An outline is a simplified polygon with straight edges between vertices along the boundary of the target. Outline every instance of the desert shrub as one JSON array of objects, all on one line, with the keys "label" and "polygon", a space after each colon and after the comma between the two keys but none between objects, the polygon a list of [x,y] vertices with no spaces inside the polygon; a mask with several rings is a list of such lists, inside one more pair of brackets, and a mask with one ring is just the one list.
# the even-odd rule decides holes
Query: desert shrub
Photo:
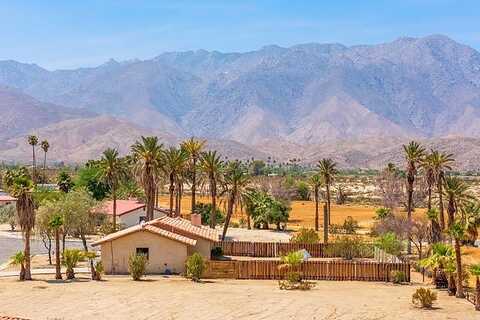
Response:
[{"label": "desert shrub", "polygon": [[239,222],[237,222],[231,221],[229,224],[230,227],[233,228],[239,228],[240,226]]},{"label": "desert shrub", "polygon": [[25,266],[25,255],[23,251],[19,251],[9,259],[11,259],[12,266],[13,265],[20,265],[21,269],[19,275],[19,280],[21,281],[25,280],[25,271],[26,273]]},{"label": "desert shrub", "polygon": [[4,223],[9,225],[12,232],[13,231],[14,231],[17,224],[16,213],[16,206],[12,204],[8,204],[10,205],[5,205],[0,207],[0,223]]},{"label": "desert shrub", "polygon": [[316,231],[313,229],[304,228],[302,227],[291,237],[290,242],[295,243],[313,244],[319,242],[319,237]]},{"label": "desert shrub", "polygon": [[404,272],[402,271],[396,270],[392,270],[390,276],[391,278],[393,283],[396,284],[400,284],[405,282],[406,280],[406,276]]},{"label": "desert shrub", "polygon": [[305,281],[302,278],[302,273],[297,268],[302,264],[303,260],[303,255],[302,251],[293,251],[281,257],[281,262],[283,263],[279,266],[279,270],[287,268],[286,279],[279,281],[279,288],[282,290],[307,290],[311,289],[315,285],[311,282]]},{"label": "desert shrub", "polygon": [[305,201],[309,200],[309,194],[310,192],[309,187],[307,183],[303,181],[299,181],[296,186],[296,190],[297,200]]},{"label": "desert shrub", "polygon": [[433,305],[434,301],[436,301],[437,297],[436,293],[426,288],[419,288],[413,293],[412,298],[412,302],[415,306],[423,308],[431,308]]},{"label": "desert shrub", "polygon": [[243,217],[242,216],[239,220],[239,227],[244,228],[246,227],[248,223],[247,221],[248,220]]},{"label": "desert shrub", "polygon": [[97,261],[94,268],[95,270],[95,280],[100,281],[104,272],[104,267],[102,262],[101,261]]},{"label": "desert shrub", "polygon": [[[212,209],[212,204],[197,203],[195,206],[195,212],[201,214],[201,220],[203,225],[209,225],[210,223],[210,216]],[[225,216],[223,212],[217,207],[216,210],[216,223],[218,224],[222,224],[225,220]]]},{"label": "desert shrub", "polygon": [[344,233],[343,230],[343,226],[341,225],[335,224],[331,224],[329,228],[329,232],[332,234],[339,234]]},{"label": "desert shrub", "polygon": [[223,249],[220,247],[214,247],[213,249],[212,247],[211,253],[211,257],[214,258],[218,258],[222,256],[223,256],[224,252],[223,254]]},{"label": "desert shrub", "polygon": [[203,257],[198,253],[194,253],[194,254],[190,256],[187,260],[186,265],[186,276],[194,281],[199,281],[201,278],[205,269],[205,263]]},{"label": "desert shrub", "polygon": [[62,259],[62,263],[66,268],[66,275],[67,279],[74,279],[75,277],[74,269],[78,263],[79,262],[84,260],[85,258],[85,252],[79,249],[66,249],[63,253]]},{"label": "desert shrub", "polygon": [[346,237],[337,237],[333,243],[329,244],[326,248],[326,252],[327,256],[334,257],[340,257],[346,260],[352,260],[353,258],[370,257],[372,256],[372,249],[371,245],[367,244],[363,239],[357,236],[355,237]]},{"label": "desert shrub", "polygon": [[393,255],[398,256],[401,254],[403,247],[402,241],[398,239],[394,232],[387,232],[379,237],[375,242],[375,246],[383,250],[387,253]]},{"label": "desert shrub", "polygon": [[146,255],[140,254],[132,254],[129,258],[128,264],[129,268],[128,268],[131,276],[133,280],[137,281],[141,279],[145,274],[147,265],[148,263],[148,259]]},{"label": "desert shrub", "polygon": [[375,219],[378,220],[383,220],[391,216],[392,216],[392,212],[390,208],[381,207],[383,208],[378,208],[375,212]]},{"label": "desert shrub", "polygon": [[345,220],[343,224],[343,229],[346,234],[355,234],[359,227],[358,221],[357,221],[350,216],[348,216]]}]

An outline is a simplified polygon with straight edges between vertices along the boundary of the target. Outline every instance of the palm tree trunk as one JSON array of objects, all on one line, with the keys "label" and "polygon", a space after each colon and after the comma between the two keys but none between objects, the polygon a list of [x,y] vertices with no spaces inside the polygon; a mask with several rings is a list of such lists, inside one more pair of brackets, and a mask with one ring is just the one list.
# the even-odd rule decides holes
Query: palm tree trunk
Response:
[{"label": "palm tree trunk", "polygon": [[27,228],[24,235],[25,239],[24,256],[25,254],[25,280],[32,280],[31,273],[31,262],[30,243],[31,229]]},{"label": "palm tree trunk", "polygon": [[210,228],[215,228],[216,224],[216,208],[217,210],[216,203],[216,183],[215,179],[211,179],[211,191],[212,209],[210,219]]},{"label": "palm tree trunk", "polygon": [[455,210],[455,206],[454,199],[452,198],[450,198],[448,202],[448,206],[447,211],[448,215],[447,216],[447,228],[450,228],[454,220]]},{"label": "palm tree trunk", "polygon": [[237,191],[235,188],[231,193],[229,197],[227,209],[227,214],[224,225],[222,236],[222,241],[225,241],[225,239],[229,225],[231,217],[233,213],[234,205],[236,199],[235,198]]},{"label": "palm tree trunk", "polygon": [[331,222],[331,211],[330,194],[330,184],[328,183],[326,183],[327,199],[327,204],[328,214],[326,222],[324,220],[324,224],[330,226]]},{"label": "palm tree trunk", "polygon": [[55,279],[62,279],[60,261],[60,240],[59,229],[57,228],[55,228],[55,259],[56,263],[55,264],[55,268],[56,272]]},{"label": "palm tree trunk", "polygon": [[173,216],[174,197],[174,193],[175,189],[174,183],[175,183],[173,174],[170,174],[170,181],[169,194],[170,198],[169,203],[169,208],[170,216]]},{"label": "palm tree trunk", "polygon": [[475,306],[475,310],[480,311],[480,280],[478,276],[476,278],[476,297],[475,302],[476,300]]},{"label": "palm tree trunk", "polygon": [[33,170],[32,177],[33,183],[36,184],[36,160],[35,151],[35,147],[36,146],[32,145],[32,172]]},{"label": "palm tree trunk", "polygon": [[431,207],[432,201],[432,186],[429,182],[428,189],[428,196],[427,209],[430,210],[431,210],[432,206]]},{"label": "palm tree trunk", "polygon": [[464,293],[463,284],[463,279],[462,268],[461,255],[460,240],[457,238],[455,238],[455,246],[456,266],[456,280],[457,284],[456,297],[459,298],[463,298],[465,297]]},{"label": "palm tree trunk", "polygon": [[46,175],[46,166],[47,152],[44,152],[44,157],[43,172],[43,182],[45,183],[47,182]]},{"label": "palm tree trunk", "polygon": [[112,186],[113,205],[113,231],[116,232],[117,230],[117,202],[116,187],[116,183],[113,183]]},{"label": "palm tree trunk", "polygon": [[191,199],[191,212],[192,214],[195,213],[196,197],[196,161],[197,161],[196,157],[193,157],[193,164],[192,179],[191,194],[192,192]]},{"label": "palm tree trunk", "polygon": [[318,189],[316,186],[314,192],[315,193],[314,198],[315,196],[315,231],[317,231],[318,233],[319,227],[319,212],[318,193]]},{"label": "palm tree trunk", "polygon": [[323,243],[326,244],[328,243],[328,227],[329,227],[327,222],[328,220],[328,209],[326,204],[325,203],[323,207],[324,215],[323,232]]},{"label": "palm tree trunk", "polygon": [[409,173],[407,179],[407,218],[408,222],[407,235],[407,253],[410,254],[412,253],[411,232],[412,217],[413,203],[413,190],[414,178],[413,174]]},{"label": "palm tree trunk", "polygon": [[440,226],[441,230],[445,230],[445,220],[444,215],[443,196],[443,189],[442,185],[443,175],[440,175],[440,176],[437,182],[438,195],[439,199],[439,205],[438,203],[439,209],[439,218]]}]

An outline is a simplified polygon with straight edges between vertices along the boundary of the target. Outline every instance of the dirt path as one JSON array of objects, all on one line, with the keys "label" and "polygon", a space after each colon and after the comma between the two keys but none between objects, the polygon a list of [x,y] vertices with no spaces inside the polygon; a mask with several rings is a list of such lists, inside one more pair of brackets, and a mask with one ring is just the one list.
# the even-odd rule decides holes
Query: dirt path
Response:
[{"label": "dirt path", "polygon": [[480,319],[480,313],[476,313],[472,305],[466,301],[448,297],[445,292],[440,292],[436,310],[420,310],[412,306],[410,301],[412,292],[420,285],[395,286],[391,284],[367,282],[340,282],[322,281],[310,292],[289,292],[279,290],[276,281],[266,281],[217,280],[201,284],[191,282],[178,277],[170,278],[151,276],[146,281],[134,282],[126,277],[107,277],[105,282],[95,282],[84,279],[71,283],[58,283],[45,276],[38,276],[43,280],[21,283],[12,278],[0,280],[0,315],[20,316],[35,319],[237,319],[340,319],[344,320],[389,319],[399,320],[408,319],[458,319],[467,320]]}]

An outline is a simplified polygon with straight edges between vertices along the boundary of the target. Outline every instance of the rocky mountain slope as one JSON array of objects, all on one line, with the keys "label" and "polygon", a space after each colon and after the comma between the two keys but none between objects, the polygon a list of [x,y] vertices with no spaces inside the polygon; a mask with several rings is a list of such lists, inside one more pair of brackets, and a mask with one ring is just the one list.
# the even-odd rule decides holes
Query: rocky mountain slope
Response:
[{"label": "rocky mountain slope", "polygon": [[[379,45],[347,47],[339,44],[307,44],[290,47],[267,46],[259,50],[245,53],[223,53],[203,50],[162,54],[150,60],[119,62],[113,60],[95,68],[49,71],[37,66],[10,61],[0,61],[0,84],[16,90],[17,94],[29,95],[31,100],[49,104],[50,113],[40,112],[44,118],[30,110],[29,115],[37,117],[9,127],[0,119],[0,132],[10,132],[1,140],[11,146],[25,130],[45,127],[42,132],[70,139],[63,148],[71,147],[62,155],[72,160],[89,158],[106,145],[129,141],[145,133],[155,133],[169,141],[191,135],[206,137],[221,149],[239,152],[236,157],[246,157],[248,152],[255,157],[273,156],[279,159],[298,157],[306,161],[313,161],[326,155],[336,157],[343,166],[380,167],[403,141],[414,138],[457,153],[468,168],[477,166],[473,158],[478,155],[480,132],[480,53],[444,36],[437,35],[421,38],[405,38]],[[73,136],[82,134],[85,129],[92,134],[90,146]],[[12,147],[2,157],[10,158],[21,152],[21,147]],[[84,112],[101,115],[88,122],[81,121]],[[5,99],[0,92],[0,107]],[[104,127],[94,131],[96,124]],[[98,139],[92,137],[98,131]],[[84,149],[75,152],[72,148]]]}]

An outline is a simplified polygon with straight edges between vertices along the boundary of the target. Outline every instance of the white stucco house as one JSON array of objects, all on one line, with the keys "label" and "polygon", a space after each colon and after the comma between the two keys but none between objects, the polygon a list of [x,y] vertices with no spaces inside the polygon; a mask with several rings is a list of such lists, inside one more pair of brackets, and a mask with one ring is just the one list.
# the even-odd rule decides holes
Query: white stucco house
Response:
[{"label": "white stucco house", "polygon": [[[129,227],[137,225],[142,222],[146,220],[146,204],[134,199],[130,200],[117,200],[117,223],[124,225],[125,227]],[[100,211],[106,214],[112,218],[113,216],[113,201],[106,201],[102,207]],[[156,208],[154,211],[154,218],[158,218],[163,216],[167,214],[167,210],[162,208]]]}]

